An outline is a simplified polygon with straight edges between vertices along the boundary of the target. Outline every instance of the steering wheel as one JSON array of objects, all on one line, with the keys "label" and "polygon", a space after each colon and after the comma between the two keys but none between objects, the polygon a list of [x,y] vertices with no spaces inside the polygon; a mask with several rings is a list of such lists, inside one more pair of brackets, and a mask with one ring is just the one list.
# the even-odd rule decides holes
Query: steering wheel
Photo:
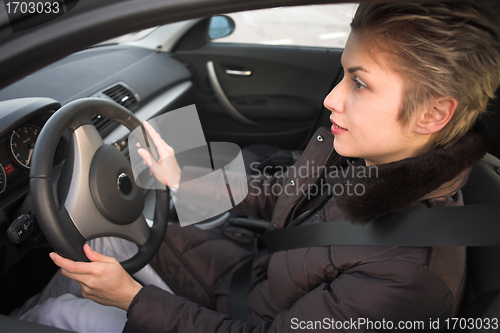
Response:
[{"label": "steering wheel", "polygon": [[[140,121],[128,110],[113,102],[96,98],[86,98],[69,103],[61,108],[51,116],[40,132],[33,152],[30,175],[30,187],[34,208],[38,222],[47,240],[57,253],[64,257],[78,261],[89,261],[82,249],[85,242],[94,238],[106,236],[114,236],[124,238],[138,245],[139,251],[132,257],[120,264],[131,274],[137,272],[150,261],[160,246],[168,224],[169,204],[168,186],[165,190],[157,190],[154,223],[150,229],[142,213],[144,205],[142,189],[135,183],[130,163],[123,153],[113,146],[105,144],[97,130],[92,123],[91,118],[95,113],[105,118],[117,120],[131,131],[141,125]],[[55,190],[53,183],[53,161],[57,145],[63,133],[68,128],[72,138],[67,159]]]}]

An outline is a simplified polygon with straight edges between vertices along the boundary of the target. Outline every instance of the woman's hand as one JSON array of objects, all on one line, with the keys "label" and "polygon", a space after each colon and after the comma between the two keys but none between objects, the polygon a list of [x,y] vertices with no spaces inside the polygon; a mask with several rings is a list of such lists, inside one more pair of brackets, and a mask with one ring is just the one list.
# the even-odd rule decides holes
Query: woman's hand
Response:
[{"label": "woman's hand", "polygon": [[62,257],[53,252],[49,255],[56,265],[62,268],[62,274],[67,277],[77,281],[80,285],[83,296],[104,305],[116,306],[126,311],[135,296],[143,287],[129,275],[115,258],[109,257],[92,250],[87,244],[82,247],[90,262],[76,262]]},{"label": "woman's hand", "polygon": [[159,157],[159,161],[155,161],[150,152],[143,148],[140,148],[140,143],[136,144],[139,148],[138,152],[148,166],[155,177],[158,181],[172,188],[178,189],[181,171],[178,163],[175,157],[175,153],[172,147],[167,144],[148,122],[143,122],[143,126],[145,127],[153,141],[157,149]]}]

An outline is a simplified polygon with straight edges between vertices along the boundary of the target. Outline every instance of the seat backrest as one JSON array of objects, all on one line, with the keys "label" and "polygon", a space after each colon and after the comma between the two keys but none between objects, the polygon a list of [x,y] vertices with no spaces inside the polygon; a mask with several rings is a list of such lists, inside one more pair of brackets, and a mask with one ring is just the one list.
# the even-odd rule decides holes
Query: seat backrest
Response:
[{"label": "seat backrest", "polygon": [[[480,317],[491,304],[497,295],[500,295],[500,247],[469,247],[467,250],[467,279],[462,307],[460,315],[464,318],[469,317]],[[473,167],[468,182],[462,190],[465,205],[483,204],[500,204],[500,159],[488,153],[480,162]]]},{"label": "seat backrest", "polygon": [[487,109],[487,113],[481,117],[481,119],[486,127],[490,136],[492,140],[492,145],[489,152],[500,159],[500,87],[495,93],[497,97],[490,101]]},{"label": "seat backrest", "polygon": [[490,154],[486,154],[481,161],[472,168],[467,184],[463,187],[462,191],[465,205],[484,204],[493,204],[497,203],[500,204],[500,160],[496,157]]}]

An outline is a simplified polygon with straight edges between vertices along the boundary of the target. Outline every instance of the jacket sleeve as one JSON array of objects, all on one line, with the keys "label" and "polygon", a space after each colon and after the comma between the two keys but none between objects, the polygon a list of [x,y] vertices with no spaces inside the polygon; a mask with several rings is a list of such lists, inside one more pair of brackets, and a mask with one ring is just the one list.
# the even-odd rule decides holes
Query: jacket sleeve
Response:
[{"label": "jacket sleeve", "polygon": [[[287,175],[284,171],[273,176],[262,174],[255,176],[247,176],[246,181],[246,185],[248,192],[241,202],[232,208],[231,212],[235,214],[240,214],[270,221],[272,217],[272,213],[276,204],[278,198],[282,191]],[[208,197],[211,199],[205,201],[211,203],[206,209],[210,209],[212,204],[222,201],[224,196],[228,194],[226,186],[214,186],[214,183],[221,184],[226,184],[222,179],[213,183],[210,181],[204,185],[203,181],[198,181],[196,186],[182,185],[182,191],[178,192],[177,200],[181,200],[184,202],[191,202],[199,208],[202,209],[204,199],[194,203],[193,198],[201,198]],[[211,171],[204,168],[190,166],[182,168],[181,179],[181,184],[194,184],[190,181],[197,179],[200,180]],[[232,194],[234,198],[236,192],[241,192],[232,187]]]},{"label": "jacket sleeve", "polygon": [[[314,322],[320,321],[323,327],[317,326],[309,332],[332,331],[332,326],[328,326],[332,319],[343,321],[357,320],[359,316],[339,299],[336,298],[336,291],[331,289],[329,284],[324,284],[303,296],[288,310],[283,311],[277,314],[274,320],[255,325],[251,323],[233,319],[227,315],[202,307],[187,299],[164,291],[153,286],[145,286],[135,298],[127,312],[128,319],[123,332],[253,332],[287,332],[306,331],[307,321]],[[359,330],[353,330],[349,328],[334,330],[340,332],[350,332]]]},{"label": "jacket sleeve", "polygon": [[451,315],[453,298],[445,284],[434,276],[424,267],[402,262],[400,268],[415,273],[411,278],[412,287],[408,288],[409,279],[399,277],[389,265],[366,264],[364,268],[342,274],[330,283],[324,283],[302,296],[287,310],[279,312],[273,320],[256,325],[231,318],[227,315],[204,308],[182,297],[170,294],[152,286],[144,287],[136,296],[128,311],[128,320],[124,332],[262,332],[289,332],[300,331],[319,332],[323,331],[360,332],[374,331],[373,327],[385,324],[386,329],[390,330],[390,325],[397,331],[399,323],[417,325],[422,329],[427,328],[431,320],[439,320],[442,325],[445,318]]}]

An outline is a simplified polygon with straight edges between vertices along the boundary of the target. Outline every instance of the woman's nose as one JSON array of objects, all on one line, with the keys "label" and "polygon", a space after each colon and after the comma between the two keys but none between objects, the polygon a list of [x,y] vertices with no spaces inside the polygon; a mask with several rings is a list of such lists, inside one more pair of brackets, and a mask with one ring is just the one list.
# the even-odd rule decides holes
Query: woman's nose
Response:
[{"label": "woman's nose", "polygon": [[324,107],[333,112],[339,112],[337,113],[343,112],[344,108],[345,94],[342,92],[344,79],[342,81],[338,83],[332,91],[325,97],[324,102]]}]

